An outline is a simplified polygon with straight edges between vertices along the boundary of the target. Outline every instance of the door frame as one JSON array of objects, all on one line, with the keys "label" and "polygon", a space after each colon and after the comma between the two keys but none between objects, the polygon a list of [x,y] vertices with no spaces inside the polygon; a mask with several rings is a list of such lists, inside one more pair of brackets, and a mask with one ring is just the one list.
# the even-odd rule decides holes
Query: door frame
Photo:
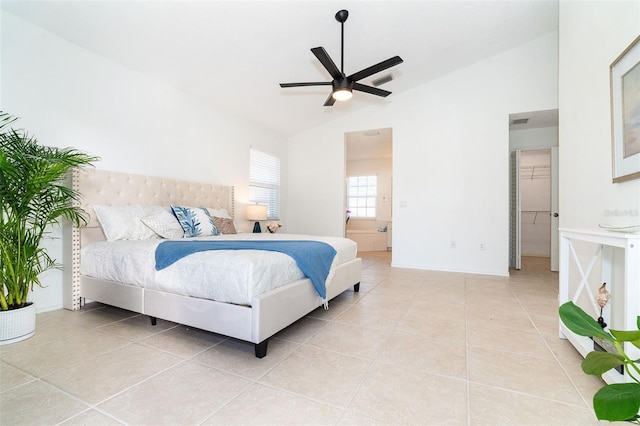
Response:
[{"label": "door frame", "polygon": [[551,163],[551,211],[551,249],[550,253],[551,259],[551,271],[555,272],[559,272],[559,147],[550,147]]},{"label": "door frame", "polygon": [[510,226],[510,255],[509,266],[518,270],[521,270],[521,260],[522,256],[521,245],[522,228],[521,191],[520,181],[521,163],[522,152],[533,151],[549,151],[550,161],[550,270],[556,272],[559,270],[559,181],[558,177],[559,173],[558,147],[544,148],[520,149],[511,151],[510,172],[511,179],[510,192],[511,190],[510,217],[513,222]]},{"label": "door frame", "polygon": [[[514,113],[509,114],[509,146],[510,160],[513,152],[517,151],[542,150],[551,150],[551,156],[551,223],[551,265],[550,270],[557,271],[558,267],[559,239],[558,235],[559,197],[559,174],[558,151],[559,142],[558,135],[558,108],[553,109]],[[538,134],[516,137],[513,131],[542,129],[544,128],[555,128],[556,134],[552,136],[545,132],[541,138]],[[510,247],[508,262],[510,268],[514,268],[513,253],[515,227],[510,220],[509,240]],[[510,219],[513,215],[512,211],[513,199],[510,199],[509,206]],[[512,179],[513,168],[511,159],[510,162],[509,179]],[[509,185],[510,197],[513,197],[513,185]],[[514,123],[525,118],[525,123]],[[518,220],[518,227],[521,228],[521,220]]]}]

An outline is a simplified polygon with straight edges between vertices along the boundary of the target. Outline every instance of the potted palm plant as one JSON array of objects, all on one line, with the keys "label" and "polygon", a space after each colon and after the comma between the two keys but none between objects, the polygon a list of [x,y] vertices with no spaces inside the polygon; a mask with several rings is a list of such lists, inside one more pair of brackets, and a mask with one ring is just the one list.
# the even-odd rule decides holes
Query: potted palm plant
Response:
[{"label": "potted palm plant", "polygon": [[599,420],[624,421],[640,424],[640,371],[639,360],[634,360],[625,352],[623,342],[629,342],[636,347],[640,347],[640,315],[637,319],[637,330],[622,331],[618,330],[605,330],[602,325],[576,305],[570,301],[560,306],[559,311],[560,318],[567,328],[577,335],[587,337],[597,337],[610,342],[615,348],[616,354],[604,351],[593,351],[587,354],[582,363],[582,369],[587,374],[599,376],[612,369],[622,365],[631,381],[624,383],[606,384],[593,396],[593,405],[596,416]]},{"label": "potted palm plant", "polygon": [[9,126],[17,119],[0,110],[0,345],[24,339],[33,335],[35,328],[35,308],[28,298],[35,285],[40,285],[39,275],[46,270],[60,266],[41,245],[42,239],[50,234],[52,226],[60,225],[62,220],[67,220],[79,226],[84,220],[84,211],[75,204],[80,194],[64,184],[67,173],[72,168],[91,164],[97,158],[70,148],[57,148],[40,145],[34,137],[21,130],[15,130]]}]

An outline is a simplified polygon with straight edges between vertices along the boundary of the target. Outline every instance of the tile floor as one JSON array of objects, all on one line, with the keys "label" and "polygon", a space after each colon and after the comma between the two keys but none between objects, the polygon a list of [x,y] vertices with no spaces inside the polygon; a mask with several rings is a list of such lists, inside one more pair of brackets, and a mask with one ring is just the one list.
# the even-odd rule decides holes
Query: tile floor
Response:
[{"label": "tile floor", "polygon": [[266,359],[254,358],[252,345],[160,320],[153,328],[146,317],[97,304],[78,312],[60,311],[38,314],[36,336],[22,342],[0,348],[0,425],[52,424],[79,425],[129,424],[134,425],[286,424],[553,425],[581,425],[598,424],[591,410],[591,396],[601,385],[599,379],[581,373],[579,356],[569,343],[557,338],[557,274],[549,272],[546,259],[526,258],[522,271],[513,271],[510,278],[391,268],[389,253],[361,253],[363,264],[361,293],[347,292],[331,302],[329,311],[317,310],[271,339]]}]

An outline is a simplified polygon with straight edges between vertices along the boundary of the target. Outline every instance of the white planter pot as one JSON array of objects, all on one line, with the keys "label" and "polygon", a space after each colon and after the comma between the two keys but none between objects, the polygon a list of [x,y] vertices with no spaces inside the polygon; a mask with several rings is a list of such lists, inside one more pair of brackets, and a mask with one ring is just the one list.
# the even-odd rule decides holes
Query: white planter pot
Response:
[{"label": "white planter pot", "polygon": [[25,307],[6,311],[0,311],[0,345],[5,345],[21,341],[34,335],[36,322],[36,312],[35,305],[33,303]]}]

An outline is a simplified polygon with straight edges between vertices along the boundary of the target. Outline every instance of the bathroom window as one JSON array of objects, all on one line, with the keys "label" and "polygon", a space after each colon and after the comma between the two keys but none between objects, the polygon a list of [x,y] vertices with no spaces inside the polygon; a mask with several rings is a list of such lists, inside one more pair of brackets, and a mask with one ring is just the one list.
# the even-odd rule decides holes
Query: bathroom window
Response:
[{"label": "bathroom window", "polygon": [[351,218],[376,218],[377,188],[377,175],[369,176],[349,176],[347,179],[347,204]]}]

